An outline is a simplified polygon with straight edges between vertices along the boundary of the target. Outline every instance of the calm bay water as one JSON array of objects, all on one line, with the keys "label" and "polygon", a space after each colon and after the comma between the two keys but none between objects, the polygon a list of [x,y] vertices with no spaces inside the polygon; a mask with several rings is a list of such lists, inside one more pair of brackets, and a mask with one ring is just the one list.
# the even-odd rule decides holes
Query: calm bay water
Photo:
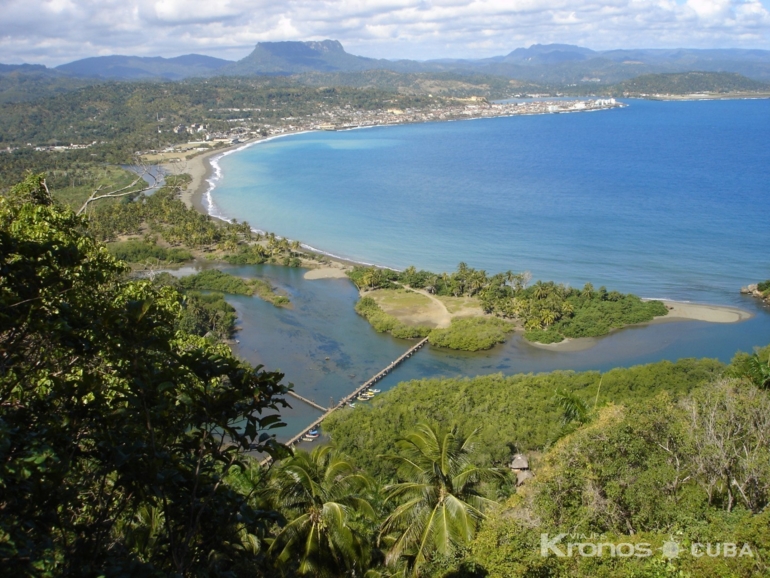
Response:
[{"label": "calm bay water", "polygon": [[[770,204],[770,101],[668,102],[631,101],[628,108],[598,113],[521,117],[298,135],[264,143],[220,159],[222,177],[213,193],[217,212],[354,260],[401,268],[411,265],[438,271],[454,269],[460,260],[489,272],[530,270],[534,277],[580,285],[587,282],[641,295],[739,306],[756,314],[750,321],[727,325],[687,322],[628,328],[598,340],[595,346],[579,353],[535,349],[517,336],[489,352],[471,354],[425,349],[383,381],[383,389],[404,380],[425,377],[611,368],[680,357],[717,357],[727,362],[735,352],[770,343],[770,314],[755,300],[737,294],[741,285],[770,277],[770,262],[766,250]],[[377,334],[352,310],[358,294],[347,280],[304,281],[301,270],[262,266],[229,269],[235,274],[263,276],[290,294],[295,309],[281,310],[257,299],[232,297],[242,328],[237,352],[249,361],[284,371],[299,393],[323,404],[343,396],[405,350],[409,343]],[[286,416],[288,436],[318,412],[298,402]]]},{"label": "calm bay water", "polygon": [[397,268],[411,265],[436,271],[453,270],[460,260],[489,272],[530,270],[534,279],[550,279],[582,286],[586,281],[642,296],[737,304],[736,288],[770,274],[765,248],[770,206],[770,100],[747,101],[665,102],[632,101],[628,108],[593,113],[533,116],[391,127],[332,133],[309,133],[267,142],[220,159],[223,177],[212,194],[218,211],[340,256]]}]

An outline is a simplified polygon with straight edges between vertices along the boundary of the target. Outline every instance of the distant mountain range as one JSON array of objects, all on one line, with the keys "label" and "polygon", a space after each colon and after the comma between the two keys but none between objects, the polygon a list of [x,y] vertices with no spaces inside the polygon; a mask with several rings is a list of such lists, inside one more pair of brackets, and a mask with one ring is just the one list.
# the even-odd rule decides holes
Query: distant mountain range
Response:
[{"label": "distant mountain range", "polygon": [[290,75],[314,72],[339,73],[384,70],[406,73],[425,72],[449,72],[491,75],[544,84],[613,84],[645,74],[697,71],[737,73],[759,81],[770,81],[770,51],[738,49],[632,49],[597,51],[582,47],[563,44],[535,45],[525,48],[518,48],[506,55],[477,60],[445,59],[427,61],[374,59],[348,54],[337,40],[307,42],[260,42],[251,54],[236,62],[194,54],[174,58],[122,56],[93,57],[80,60],[51,69],[30,65],[0,65],[0,75],[30,72],[75,78],[94,78],[127,80],[156,79],[177,80],[186,78],[211,76]]},{"label": "distant mountain range", "polygon": [[223,68],[234,63],[227,60],[196,54],[191,54],[173,58],[151,57],[119,56],[92,57],[59,66],[55,70],[77,77],[94,77],[113,78],[125,80],[135,80],[153,78],[160,78],[170,80],[179,80],[184,78],[214,75]]}]

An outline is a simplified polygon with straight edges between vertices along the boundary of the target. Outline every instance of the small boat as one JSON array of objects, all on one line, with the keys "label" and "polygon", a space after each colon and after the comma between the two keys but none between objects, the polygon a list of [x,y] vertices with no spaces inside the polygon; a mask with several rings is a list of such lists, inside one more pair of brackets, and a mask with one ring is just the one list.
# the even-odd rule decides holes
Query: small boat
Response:
[{"label": "small boat", "polygon": [[369,390],[370,393],[375,394],[382,392],[380,391],[382,390],[378,389],[373,388]]},{"label": "small boat", "polygon": [[356,405],[355,402],[353,402],[348,404],[350,408],[355,408]]},{"label": "small boat", "polygon": [[306,438],[307,437],[314,439],[320,436],[320,432],[316,429],[312,429],[306,434]]},{"label": "small boat", "polygon": [[301,441],[306,442],[315,441],[313,440],[317,438],[310,437],[306,435],[301,438]]}]

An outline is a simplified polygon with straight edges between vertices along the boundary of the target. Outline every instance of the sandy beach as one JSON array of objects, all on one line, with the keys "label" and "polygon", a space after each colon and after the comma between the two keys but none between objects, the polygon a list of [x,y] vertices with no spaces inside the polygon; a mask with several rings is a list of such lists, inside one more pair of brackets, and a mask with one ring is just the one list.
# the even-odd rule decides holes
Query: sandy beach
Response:
[{"label": "sandy beach", "polygon": [[[181,199],[187,206],[206,214],[206,209],[203,204],[203,197],[209,186],[207,180],[212,173],[211,158],[226,152],[263,139],[258,139],[206,152],[189,159],[167,163],[163,165],[171,174],[191,174],[192,180],[186,191],[182,192]],[[663,300],[669,311],[668,315],[653,319],[648,324],[670,323],[688,320],[716,323],[738,323],[751,318],[752,314],[736,307]],[[303,277],[309,280],[346,278],[346,272],[355,264],[336,259],[327,256],[327,264],[307,270]],[[526,343],[534,347],[569,352],[589,349],[597,343],[597,338],[566,339],[554,344]],[[447,314],[446,308],[442,306],[441,319],[430,320],[432,325],[441,326],[448,324],[444,317],[453,317]]]},{"label": "sandy beach", "polygon": [[340,263],[332,262],[332,265],[309,270],[303,275],[304,279],[313,280],[322,279],[343,278],[347,278],[346,271],[349,269]]},{"label": "sandy beach", "polygon": [[248,143],[238,143],[240,144],[215,149],[195,156],[190,159],[179,159],[162,163],[162,167],[168,174],[189,174],[192,179],[186,190],[181,193],[180,198],[188,208],[193,208],[207,215],[206,209],[203,204],[203,197],[208,187],[207,179],[211,176],[213,171],[210,160],[213,157],[242,146]]},{"label": "sandy beach", "polygon": [[689,320],[704,321],[714,323],[737,323],[751,318],[752,314],[744,310],[734,307],[691,303],[687,302],[669,301],[662,301],[669,309],[669,314],[665,316],[656,318],[649,323],[659,323],[674,322],[684,320]]},{"label": "sandy beach", "polygon": [[[749,319],[754,316],[747,311],[735,307],[664,300],[661,300],[669,310],[668,315],[655,318],[651,321],[637,325],[646,325],[679,322],[688,320],[715,323],[738,323]],[[582,351],[592,347],[602,338],[585,338],[571,339],[567,338],[558,343],[548,344],[524,342],[533,347],[566,352]]]}]

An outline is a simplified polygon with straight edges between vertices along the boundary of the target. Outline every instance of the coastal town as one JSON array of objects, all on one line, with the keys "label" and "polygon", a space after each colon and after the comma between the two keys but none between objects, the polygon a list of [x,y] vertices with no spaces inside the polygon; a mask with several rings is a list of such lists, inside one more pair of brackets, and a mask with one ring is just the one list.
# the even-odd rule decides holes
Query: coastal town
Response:
[{"label": "coastal town", "polygon": [[[138,156],[179,153],[196,154],[210,150],[215,147],[235,145],[254,139],[305,131],[321,130],[332,131],[403,124],[465,120],[524,115],[558,114],[604,110],[627,106],[613,98],[542,100],[538,98],[517,99],[513,101],[491,102],[482,97],[473,96],[468,98],[446,100],[418,108],[381,108],[370,110],[353,109],[350,105],[325,107],[320,105],[317,112],[303,116],[283,116],[277,121],[259,108],[233,108],[209,109],[209,113],[230,115],[239,113],[237,118],[228,118],[225,122],[231,126],[222,127],[222,122],[208,122],[202,119],[197,123],[167,125],[164,118],[158,118],[157,133],[178,135],[172,140],[177,140],[182,135],[190,135],[188,142],[176,143],[157,149],[135,151]],[[39,152],[64,152],[90,148],[99,143],[94,141],[87,143],[26,144],[26,148]],[[12,153],[24,146],[9,147],[0,149],[0,153]]]},{"label": "coastal town", "polygon": [[192,152],[204,152],[216,145],[235,145],[255,138],[281,135],[289,133],[318,130],[332,131],[403,124],[465,120],[523,115],[558,114],[605,110],[626,106],[613,98],[581,100],[539,100],[529,99],[512,102],[490,102],[480,97],[472,97],[465,99],[457,99],[450,105],[438,104],[423,108],[390,108],[375,110],[354,110],[348,105],[325,108],[314,114],[303,117],[282,117],[279,122],[265,123],[259,108],[240,109],[228,108],[227,113],[245,113],[243,118],[228,119],[233,126],[227,130],[210,131],[206,124],[178,125],[171,130],[177,134],[185,132],[196,137],[188,143],[173,145],[162,151],[146,151],[141,154]]}]

